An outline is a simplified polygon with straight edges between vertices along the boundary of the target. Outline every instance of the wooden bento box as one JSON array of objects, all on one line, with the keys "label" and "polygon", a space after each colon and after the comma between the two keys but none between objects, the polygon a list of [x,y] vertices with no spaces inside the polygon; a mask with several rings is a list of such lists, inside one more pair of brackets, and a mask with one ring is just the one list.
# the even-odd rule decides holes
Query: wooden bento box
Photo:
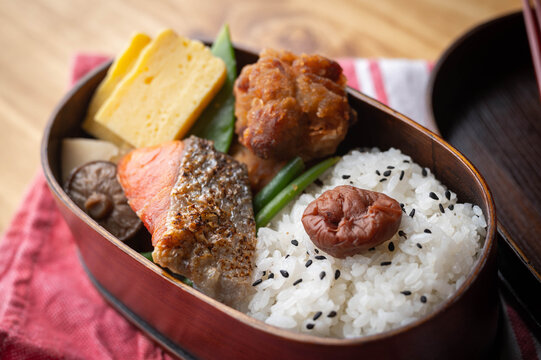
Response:
[{"label": "wooden bento box", "polygon": [[[410,359],[476,359],[484,357],[491,351],[497,331],[499,302],[497,291],[496,246],[495,240],[496,218],[492,197],[482,177],[465,157],[439,137],[411,120],[374,100],[349,88],[349,101],[360,117],[371,121],[357,121],[340,147],[342,153],[351,148],[373,146],[383,149],[394,147],[409,155],[421,166],[427,167],[463,201],[479,205],[487,220],[487,236],[478,260],[469,276],[456,293],[428,316],[395,330],[355,339],[335,339],[295,333],[268,325],[220,303],[177,280],[124,243],[112,236],[73,203],[64,191],[60,182],[61,154],[61,140],[67,137],[84,136],[80,126],[92,94],[105,74],[110,64],[106,64],[83,78],[61,101],[51,117],[45,132],[41,149],[42,164],[48,183],[60,209],[74,236],[82,264],[95,286],[118,311],[173,354],[187,358],[222,359],[306,358],[313,359],[331,358]],[[236,56],[239,67],[257,61],[257,55],[236,47]]]}]

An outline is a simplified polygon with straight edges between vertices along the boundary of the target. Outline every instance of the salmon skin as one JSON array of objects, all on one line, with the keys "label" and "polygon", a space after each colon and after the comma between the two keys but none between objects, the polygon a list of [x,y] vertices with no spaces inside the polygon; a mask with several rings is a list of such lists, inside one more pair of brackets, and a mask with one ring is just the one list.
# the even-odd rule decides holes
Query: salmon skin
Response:
[{"label": "salmon skin", "polygon": [[124,156],[119,162],[117,168],[118,179],[132,208],[152,235],[152,244],[156,245],[156,239],[160,238],[165,229],[165,221],[170,202],[169,196],[178,176],[178,171],[184,147],[184,143],[180,141],[172,141],[160,145],[137,149]]},{"label": "salmon skin", "polygon": [[121,159],[118,166],[118,177],[132,208],[136,212],[152,235],[154,262],[192,280],[196,288],[215,299],[240,310],[245,310],[252,291],[251,281],[253,272],[256,241],[256,232],[251,195],[246,167],[231,157],[214,149],[212,142],[192,136],[184,141],[175,141],[156,146],[134,150]]}]

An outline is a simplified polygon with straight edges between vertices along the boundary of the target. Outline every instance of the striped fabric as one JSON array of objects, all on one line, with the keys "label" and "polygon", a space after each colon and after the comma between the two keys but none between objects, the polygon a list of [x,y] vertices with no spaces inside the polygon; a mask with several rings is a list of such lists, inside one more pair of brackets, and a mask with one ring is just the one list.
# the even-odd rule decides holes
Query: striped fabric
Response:
[{"label": "striped fabric", "polygon": [[339,61],[348,80],[348,85],[400,112],[431,130],[437,132],[437,126],[428,119],[426,106],[425,94],[430,72],[432,66],[430,62],[418,60],[383,59],[379,60],[371,59],[353,59],[347,58]]},{"label": "striped fabric", "polygon": [[[398,111],[438,134],[437,125],[427,117],[426,93],[430,72],[433,67],[432,63],[421,60],[344,58],[339,61],[348,80],[348,85]],[[541,359],[541,345],[517,311],[502,298],[502,324],[498,340],[498,347],[494,352],[495,359],[510,359],[537,360]]]}]

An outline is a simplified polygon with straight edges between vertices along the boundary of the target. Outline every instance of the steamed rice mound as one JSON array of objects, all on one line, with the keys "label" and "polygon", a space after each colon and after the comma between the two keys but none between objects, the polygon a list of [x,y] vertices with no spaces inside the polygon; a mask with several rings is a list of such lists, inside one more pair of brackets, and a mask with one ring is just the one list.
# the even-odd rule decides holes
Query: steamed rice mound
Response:
[{"label": "steamed rice mound", "polygon": [[[303,333],[341,338],[358,337],[393,329],[411,322],[432,311],[459,288],[474,266],[486,234],[486,221],[480,208],[474,205],[458,203],[455,194],[447,190],[429,171],[414,163],[410,158],[394,148],[384,152],[373,149],[367,152],[353,151],[345,156],[314,183],[295,201],[279,213],[270,226],[259,229],[254,284],[256,292],[249,305],[249,315],[275,326]],[[306,206],[324,192],[339,185],[351,185],[370,190],[382,192],[398,201],[404,210],[399,231],[388,241],[363,253],[343,259],[334,258],[315,247],[302,226],[301,219]]]}]

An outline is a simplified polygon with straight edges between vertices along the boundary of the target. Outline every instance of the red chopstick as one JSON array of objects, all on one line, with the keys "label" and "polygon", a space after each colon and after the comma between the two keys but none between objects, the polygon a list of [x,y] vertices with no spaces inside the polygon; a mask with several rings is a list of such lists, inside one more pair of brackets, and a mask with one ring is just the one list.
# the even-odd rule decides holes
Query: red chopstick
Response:
[{"label": "red chopstick", "polygon": [[533,0],[534,3],[533,10],[530,4],[530,0],[522,0],[523,4],[523,12],[532,58],[533,63],[536,75],[536,77],[541,100],[541,4],[540,0]]}]

